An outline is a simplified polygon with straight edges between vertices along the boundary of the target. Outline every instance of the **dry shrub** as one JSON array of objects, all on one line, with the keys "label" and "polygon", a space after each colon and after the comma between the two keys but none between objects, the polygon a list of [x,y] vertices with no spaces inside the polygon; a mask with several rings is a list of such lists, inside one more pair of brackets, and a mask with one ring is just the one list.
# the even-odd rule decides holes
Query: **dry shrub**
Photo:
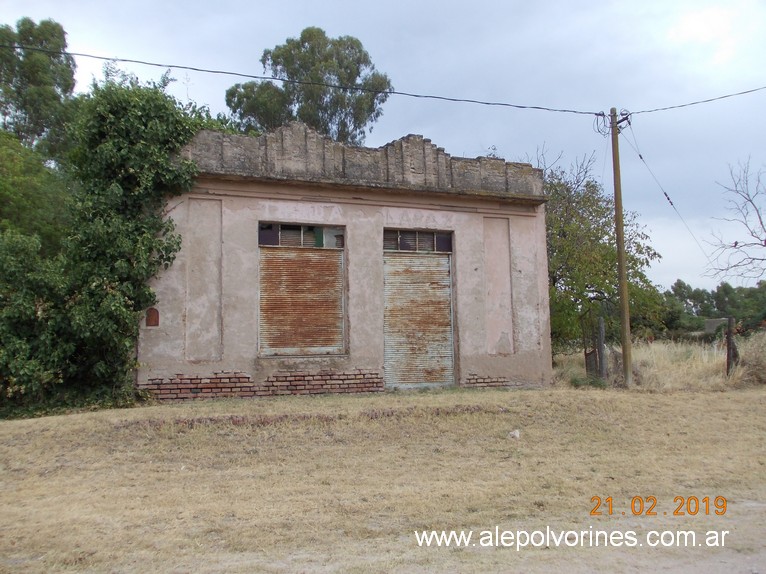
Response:
[{"label": "dry shrub", "polygon": [[766,332],[760,332],[746,338],[738,339],[738,349],[740,357],[740,363],[734,375],[737,379],[737,386],[745,386],[766,384]]},{"label": "dry shrub", "polygon": [[[699,343],[676,341],[663,341],[635,343],[632,348],[634,390],[649,392],[697,391],[723,391],[729,389],[762,384],[766,384],[766,333],[758,333],[749,337],[737,339],[740,363],[730,376],[726,377],[726,348],[720,343]],[[581,386],[576,383],[586,380],[584,361],[582,353],[557,355],[554,360],[553,382],[555,387]],[[621,387],[622,375],[621,357],[619,350],[609,352],[609,381],[612,386]]]},{"label": "dry shrub", "polygon": [[554,357],[553,364],[553,387],[570,387],[573,380],[581,380],[585,378],[586,374],[583,353],[574,353],[558,354]]},{"label": "dry shrub", "polygon": [[685,390],[723,390],[727,387],[726,368],[726,351],[715,344],[666,341],[636,344],[633,348],[634,369],[639,373],[635,389],[654,392]]}]

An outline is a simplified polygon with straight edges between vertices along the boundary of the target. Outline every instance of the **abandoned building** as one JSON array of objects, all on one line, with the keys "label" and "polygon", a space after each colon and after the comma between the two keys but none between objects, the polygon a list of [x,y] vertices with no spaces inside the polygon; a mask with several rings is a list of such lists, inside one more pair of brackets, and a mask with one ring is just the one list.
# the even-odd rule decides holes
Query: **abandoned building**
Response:
[{"label": "abandoned building", "polygon": [[550,382],[551,367],[543,186],[541,172],[528,165],[485,157],[474,159],[452,157],[421,136],[411,135],[376,149],[352,147],[333,142],[297,122],[256,138],[201,131],[182,155],[196,162],[200,173],[191,192],[169,200],[167,210],[183,240],[174,263],[153,281],[158,301],[141,323],[136,384],[161,399],[178,400],[219,396],[254,396],[366,391],[444,385],[534,387]]}]

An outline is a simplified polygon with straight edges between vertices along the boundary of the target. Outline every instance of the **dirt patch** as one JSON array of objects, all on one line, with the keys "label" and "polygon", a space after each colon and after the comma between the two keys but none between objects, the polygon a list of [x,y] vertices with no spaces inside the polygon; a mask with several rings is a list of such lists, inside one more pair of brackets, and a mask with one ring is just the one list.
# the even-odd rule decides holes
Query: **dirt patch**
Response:
[{"label": "dirt patch", "polygon": [[[550,391],[456,390],[357,397],[315,397],[165,406],[0,422],[0,571],[183,572],[400,572],[569,571],[765,572],[763,534],[766,530],[766,388],[720,393],[669,393],[660,395],[614,391]],[[476,546],[420,547],[415,531],[474,530],[476,534],[497,527],[501,530],[632,530],[641,537],[651,530],[731,531],[724,546],[683,548],[541,547],[520,549]],[[728,500],[726,515],[672,516],[677,496]],[[659,516],[633,515],[629,504],[635,496],[656,498]],[[613,498],[614,514],[591,517],[593,496]]]}]

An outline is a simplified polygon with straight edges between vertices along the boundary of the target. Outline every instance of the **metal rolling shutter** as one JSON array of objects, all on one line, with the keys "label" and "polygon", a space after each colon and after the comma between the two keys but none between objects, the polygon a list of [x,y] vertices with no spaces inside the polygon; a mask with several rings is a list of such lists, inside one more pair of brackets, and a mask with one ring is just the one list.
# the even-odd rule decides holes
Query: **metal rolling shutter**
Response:
[{"label": "metal rolling shutter", "polygon": [[345,351],[344,321],[343,250],[332,249],[271,247],[260,247],[260,302],[259,325],[260,354],[265,355],[339,354]]},{"label": "metal rolling shutter", "polygon": [[384,254],[385,284],[384,341],[385,385],[436,384],[454,384],[454,370],[450,262],[451,256],[447,254],[420,254],[396,252]]}]

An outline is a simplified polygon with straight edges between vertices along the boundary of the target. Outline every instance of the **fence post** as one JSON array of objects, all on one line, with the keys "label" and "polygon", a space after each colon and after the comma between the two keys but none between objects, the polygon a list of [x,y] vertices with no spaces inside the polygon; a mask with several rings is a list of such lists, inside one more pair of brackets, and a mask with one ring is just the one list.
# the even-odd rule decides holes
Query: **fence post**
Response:
[{"label": "fence post", "polygon": [[597,355],[598,356],[599,376],[603,381],[607,381],[607,364],[605,348],[605,327],[604,318],[600,316],[598,320]]},{"label": "fence post", "polygon": [[739,356],[734,338],[735,325],[735,321],[733,317],[729,317],[728,320],[726,335],[726,348],[727,352],[726,371],[727,378],[729,376],[739,360]]}]

